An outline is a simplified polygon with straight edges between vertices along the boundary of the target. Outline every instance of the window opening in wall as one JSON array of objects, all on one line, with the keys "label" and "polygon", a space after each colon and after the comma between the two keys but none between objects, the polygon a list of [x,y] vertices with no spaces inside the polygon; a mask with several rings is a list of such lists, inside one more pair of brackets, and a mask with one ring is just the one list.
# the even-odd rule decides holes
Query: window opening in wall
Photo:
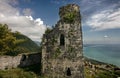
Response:
[{"label": "window opening in wall", "polygon": [[60,39],[60,46],[64,46],[65,44],[65,39],[63,34],[61,34]]},{"label": "window opening in wall", "polygon": [[67,76],[71,76],[71,71],[69,67],[67,70]]},{"label": "window opening in wall", "polygon": [[25,61],[26,59],[26,55],[22,55],[21,61]]}]

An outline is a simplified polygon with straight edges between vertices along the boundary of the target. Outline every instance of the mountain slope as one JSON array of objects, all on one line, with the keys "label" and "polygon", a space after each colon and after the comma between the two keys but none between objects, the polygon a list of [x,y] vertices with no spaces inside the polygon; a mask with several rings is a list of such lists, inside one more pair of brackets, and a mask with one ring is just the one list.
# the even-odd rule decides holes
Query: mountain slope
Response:
[{"label": "mountain slope", "polygon": [[26,41],[22,42],[24,43],[17,45],[24,48],[30,51],[31,52],[38,52],[39,47],[36,43],[26,36],[17,32],[18,33],[13,33],[14,37],[16,37],[16,39],[22,39]]}]

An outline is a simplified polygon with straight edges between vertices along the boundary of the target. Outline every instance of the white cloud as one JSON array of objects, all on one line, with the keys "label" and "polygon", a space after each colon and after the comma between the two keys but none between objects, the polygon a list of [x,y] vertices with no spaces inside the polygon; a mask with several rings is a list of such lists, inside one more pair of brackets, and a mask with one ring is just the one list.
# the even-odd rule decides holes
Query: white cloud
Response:
[{"label": "white cloud", "polygon": [[10,1],[18,1],[16,0],[0,0],[0,23],[7,24],[8,24],[9,28],[11,28],[13,32],[14,31],[18,31],[27,36],[33,40],[36,41],[40,41],[40,39],[44,33],[46,29],[46,25],[45,27],[44,22],[39,18],[35,19],[34,20],[32,16],[27,16],[20,14],[20,13],[19,9],[14,7],[15,6],[12,6]]},{"label": "white cloud", "polygon": [[119,21],[120,17],[120,8],[115,11],[116,10],[108,10],[102,11],[99,13],[92,15],[88,21],[86,22],[88,26],[89,26],[95,30],[100,30],[113,29],[120,28],[120,19]]},{"label": "white cloud", "polygon": [[43,21],[39,18],[38,17],[35,21],[36,24],[39,25],[43,24]]},{"label": "white cloud", "polygon": [[[13,8],[13,5],[15,4],[15,0],[0,0],[0,13],[8,16],[10,16],[10,15],[16,15],[16,13],[18,13],[18,9],[17,8]],[[12,2],[13,2],[13,3]],[[12,3],[12,4],[11,4]]]},{"label": "white cloud", "polygon": [[104,35],[104,38],[108,38],[108,36],[106,35]]},{"label": "white cloud", "polygon": [[30,19],[32,22],[33,18],[32,16],[31,16],[26,16],[26,18]]}]

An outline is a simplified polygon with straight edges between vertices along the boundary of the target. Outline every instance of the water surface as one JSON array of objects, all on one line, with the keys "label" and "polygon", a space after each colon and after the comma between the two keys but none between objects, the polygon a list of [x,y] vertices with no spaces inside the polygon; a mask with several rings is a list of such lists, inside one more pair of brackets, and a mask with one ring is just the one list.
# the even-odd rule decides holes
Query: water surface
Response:
[{"label": "water surface", "polygon": [[87,57],[90,58],[103,62],[112,64],[116,65],[120,67],[120,44],[86,44],[86,46],[85,44],[83,50],[84,52],[83,51],[84,55],[85,56]]}]

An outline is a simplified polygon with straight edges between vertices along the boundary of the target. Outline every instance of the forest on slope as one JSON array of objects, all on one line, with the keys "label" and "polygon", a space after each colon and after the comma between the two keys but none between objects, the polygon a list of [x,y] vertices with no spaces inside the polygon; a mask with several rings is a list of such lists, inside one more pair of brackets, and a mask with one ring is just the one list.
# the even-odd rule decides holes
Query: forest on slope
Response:
[{"label": "forest on slope", "polygon": [[21,33],[16,31],[17,32],[12,32],[11,29],[9,29],[7,24],[0,24],[0,55],[9,55],[13,56],[17,55],[21,53],[25,53],[38,52],[39,51],[39,47],[36,43],[26,36],[22,34]]}]

